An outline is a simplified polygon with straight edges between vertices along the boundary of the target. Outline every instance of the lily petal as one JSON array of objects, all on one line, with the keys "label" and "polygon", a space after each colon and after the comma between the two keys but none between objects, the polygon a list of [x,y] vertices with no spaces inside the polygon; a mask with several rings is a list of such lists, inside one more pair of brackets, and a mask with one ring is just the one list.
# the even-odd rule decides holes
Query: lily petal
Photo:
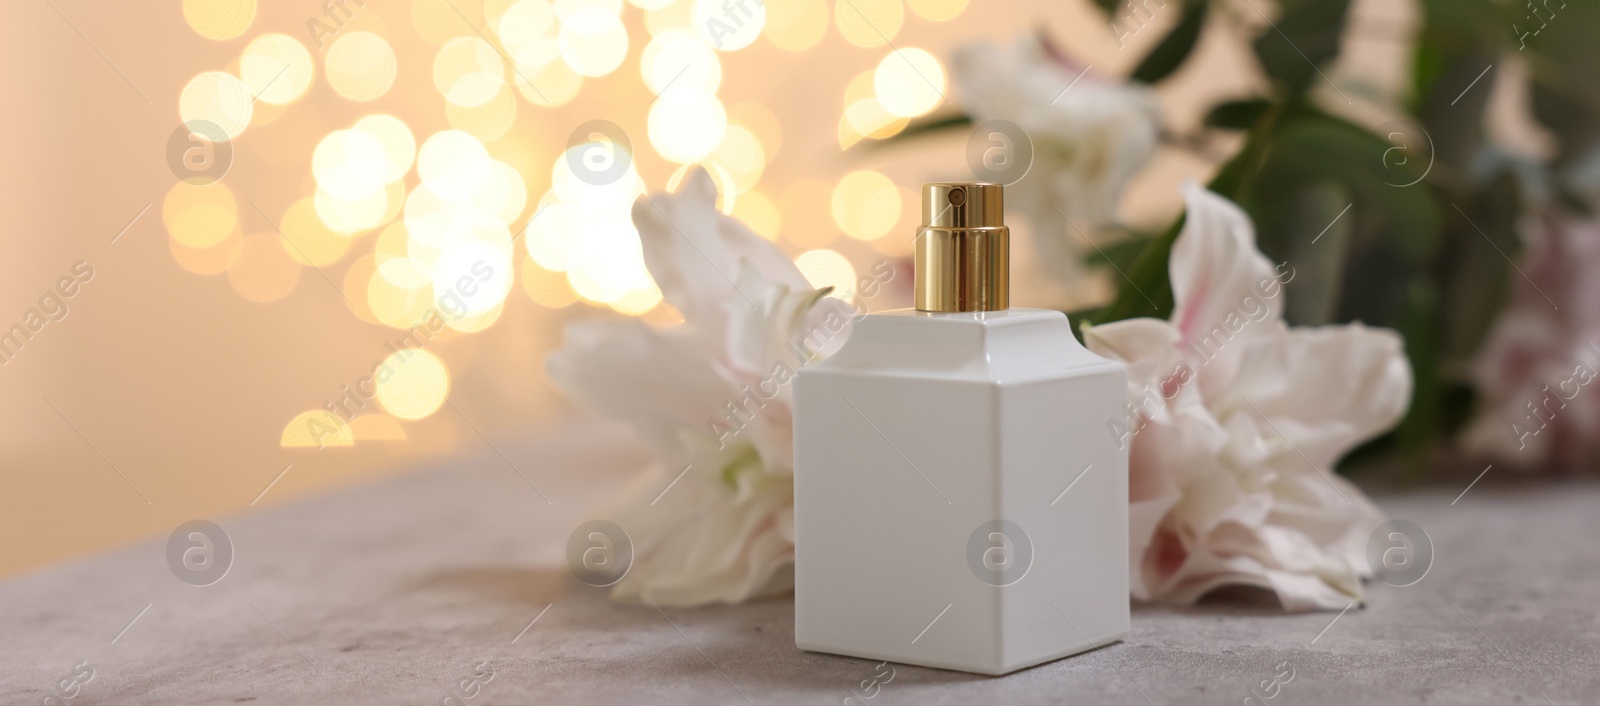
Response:
[{"label": "lily petal", "polygon": [[[1282,316],[1282,303],[1279,297],[1259,297],[1257,290],[1274,279],[1275,271],[1270,261],[1256,249],[1254,227],[1246,214],[1230,201],[1194,183],[1188,183],[1183,188],[1186,204],[1186,221],[1171,251],[1169,271],[1175,302],[1172,320],[1185,343],[1200,341],[1218,326],[1227,326],[1231,318],[1278,321]],[[1266,310],[1252,317],[1257,302],[1250,298],[1265,299],[1258,304]],[[1254,327],[1244,326],[1240,335],[1252,333]]]},{"label": "lily petal", "polygon": [[716,208],[717,191],[708,173],[700,166],[689,171],[679,193],[654,195],[635,203],[632,217],[640,235],[646,264],[665,300],[683,315],[687,323],[720,332],[725,321],[724,307],[732,300],[756,307],[758,292],[744,292],[735,286],[743,262],[750,262],[768,281],[798,289],[810,286],[796,266],[773,245],[736,220],[723,215]]},{"label": "lily petal", "polygon": [[676,463],[684,459],[680,438],[686,432],[707,435],[710,419],[720,417],[722,404],[733,398],[733,384],[716,371],[695,341],[688,337],[659,332],[639,321],[621,322],[578,322],[568,326],[565,346],[549,354],[546,363],[551,382],[577,402],[597,412],[631,423],[645,440]]}]

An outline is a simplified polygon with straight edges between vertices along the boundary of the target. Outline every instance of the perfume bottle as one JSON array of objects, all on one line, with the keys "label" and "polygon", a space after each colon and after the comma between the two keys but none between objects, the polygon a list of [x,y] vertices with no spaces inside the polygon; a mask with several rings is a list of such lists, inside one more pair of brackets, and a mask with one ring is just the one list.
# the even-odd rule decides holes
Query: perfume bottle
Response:
[{"label": "perfume bottle", "polygon": [[1117,430],[1127,428],[1126,371],[1121,364],[1092,354],[1075,339],[1068,320],[1059,310],[1009,309],[1009,231],[1003,221],[1002,186],[988,183],[930,183],[922,188],[923,223],[914,241],[915,308],[862,316],[838,353],[799,372],[795,384],[795,585],[797,646],[805,650],[987,674],[1003,674],[1119,641],[1129,631],[1127,450]]}]

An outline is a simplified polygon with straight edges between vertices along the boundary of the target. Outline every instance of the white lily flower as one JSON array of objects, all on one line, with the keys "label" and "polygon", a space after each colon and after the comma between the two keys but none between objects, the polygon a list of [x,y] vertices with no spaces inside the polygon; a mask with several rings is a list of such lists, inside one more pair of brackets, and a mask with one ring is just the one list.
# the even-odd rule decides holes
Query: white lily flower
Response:
[{"label": "white lily flower", "polygon": [[1233,203],[1194,184],[1186,185],[1187,220],[1171,251],[1170,272],[1176,306],[1169,322],[1143,317],[1084,328],[1089,349],[1129,364],[1130,401],[1129,425],[1111,422],[1112,432],[1130,443],[1130,520],[1131,588],[1136,599],[1190,604],[1221,585],[1249,585],[1273,591],[1285,610],[1342,609],[1363,599],[1362,579],[1372,576],[1364,551],[1370,535],[1383,516],[1358,488],[1333,472],[1333,464],[1353,447],[1396,424],[1408,406],[1413,379],[1397,334],[1356,324],[1290,329],[1282,320],[1282,285],[1294,275],[1285,263],[1275,267],[1255,248],[1253,225]]},{"label": "white lily flower", "polygon": [[639,201],[632,211],[647,265],[666,301],[684,315],[684,324],[662,331],[637,321],[576,323],[569,327],[564,347],[551,353],[547,363],[552,381],[578,403],[631,424],[654,449],[660,462],[641,476],[604,516],[627,531],[634,546],[633,565],[611,594],[616,599],[677,606],[739,601],[792,589],[793,511],[791,385],[795,370],[843,344],[851,319],[846,306],[812,287],[788,257],[737,221],[717,212],[715,187],[706,171],[697,168],[688,175],[680,192]]},{"label": "white lily flower", "polygon": [[1034,246],[1056,276],[1075,279],[1081,272],[1081,254],[1076,234],[1063,220],[1063,216],[1091,232],[1114,222],[1124,188],[1156,151],[1160,130],[1160,108],[1153,91],[1142,85],[1109,81],[1090,74],[1088,66],[1080,66],[1060,54],[1039,37],[1029,33],[1005,49],[985,42],[960,49],[953,58],[952,76],[975,123],[1001,118],[1018,126],[1031,138],[1034,159],[1024,178],[1006,188],[1007,211],[1023,215],[1039,236]]}]

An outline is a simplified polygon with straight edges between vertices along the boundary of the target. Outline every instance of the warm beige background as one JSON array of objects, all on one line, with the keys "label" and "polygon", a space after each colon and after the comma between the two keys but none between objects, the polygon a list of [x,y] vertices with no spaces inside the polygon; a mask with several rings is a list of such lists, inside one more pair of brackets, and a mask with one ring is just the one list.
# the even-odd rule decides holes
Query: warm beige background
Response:
[{"label": "warm beige background", "polygon": [[[249,32],[225,43],[202,39],[183,22],[178,1],[115,3],[80,0],[15,0],[0,7],[0,45],[7,49],[0,75],[0,154],[6,159],[0,198],[0,327],[8,327],[79,259],[96,269],[64,321],[49,324],[0,374],[0,576],[171,529],[186,520],[242,512],[288,463],[294,466],[259,504],[280,503],[308,492],[403,470],[431,457],[484,444],[449,408],[405,428],[411,440],[392,447],[292,451],[277,446],[284,423],[370,370],[396,332],[360,321],[313,270],[304,269],[292,295],[266,306],[240,300],[223,277],[201,277],[181,270],[169,252],[159,204],[174,180],[164,161],[165,140],[178,124],[177,94],[200,71],[230,68],[250,38],[266,31],[306,38],[305,20],[322,12],[313,0],[263,2]],[[804,53],[784,53],[763,42],[724,59],[723,102],[758,101],[782,119],[783,142],[760,184],[777,190],[800,177],[834,181],[852,169],[873,167],[906,184],[964,174],[963,135],[877,151],[840,152],[835,133],[846,81],[875,65],[887,50],[855,48],[831,30],[818,46]],[[419,139],[448,126],[429,75],[433,51],[411,27],[410,0],[369,0],[352,26],[387,36],[400,58],[396,87],[373,104],[354,104],[335,96],[320,74],[309,93],[266,127],[253,127],[238,140],[235,162],[225,181],[239,198],[245,232],[267,231],[246,201],[274,216],[307,192],[310,150],[322,136],[371,111],[393,112],[409,122]],[[580,305],[553,312],[534,304],[517,288],[495,327],[430,347],[451,365],[453,402],[491,437],[512,438],[568,413],[546,382],[541,364],[567,318],[611,315]],[[952,47],[981,37],[1000,41],[1041,26],[1102,75],[1124,75],[1178,13],[1165,11],[1122,52],[1088,2],[985,2],[975,2],[954,22],[932,23],[909,13],[895,46],[921,46],[944,58]],[[587,82],[578,99],[555,110],[520,104],[517,128],[491,152],[530,160],[548,181],[548,166],[575,125],[599,116],[618,122],[641,142],[648,94],[638,76],[638,56],[646,38],[638,9],[628,7],[629,58],[615,74]],[[1238,31],[1215,22],[1196,62],[1162,91],[1173,127],[1192,126],[1207,103],[1248,92],[1255,84]],[[1366,1],[1358,58],[1333,76],[1394,75],[1410,10]],[[1174,213],[1176,180],[1205,177],[1210,164],[1188,153],[1167,150],[1128,197],[1128,217],[1157,224]],[[652,191],[662,189],[673,166],[641,154],[639,169]],[[863,265],[879,256],[857,241],[833,246]],[[828,227],[826,214],[789,218],[784,227]],[[354,254],[323,270],[338,283]],[[148,204],[154,204],[114,245],[110,241]],[[471,0],[452,0],[471,16],[480,13]],[[547,186],[530,177],[531,203]],[[370,250],[371,235],[351,253]],[[1260,23],[1245,10],[1239,23]],[[1396,86],[1377,85],[1380,98]]]}]

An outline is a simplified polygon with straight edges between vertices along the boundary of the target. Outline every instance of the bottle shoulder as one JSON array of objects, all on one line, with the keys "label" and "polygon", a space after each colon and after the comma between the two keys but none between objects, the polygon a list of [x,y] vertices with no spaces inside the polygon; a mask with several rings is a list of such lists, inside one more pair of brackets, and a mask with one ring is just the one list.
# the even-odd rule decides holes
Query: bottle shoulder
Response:
[{"label": "bottle shoulder", "polygon": [[1077,341],[1066,316],[1060,311],[1037,309],[1012,309],[990,312],[927,312],[905,309],[871,314],[856,318],[848,339],[834,355],[804,371],[811,374],[890,375],[1000,383],[1100,373],[1123,375],[1121,364],[1094,354]]},{"label": "bottle shoulder", "polygon": [[932,325],[966,325],[988,327],[1016,325],[1024,323],[1036,323],[1049,320],[1067,321],[1065,314],[1057,310],[1029,308],[1013,308],[995,311],[957,312],[937,312],[923,311],[912,308],[904,308],[866,314],[860,320],[894,321],[911,320],[928,322]]}]

